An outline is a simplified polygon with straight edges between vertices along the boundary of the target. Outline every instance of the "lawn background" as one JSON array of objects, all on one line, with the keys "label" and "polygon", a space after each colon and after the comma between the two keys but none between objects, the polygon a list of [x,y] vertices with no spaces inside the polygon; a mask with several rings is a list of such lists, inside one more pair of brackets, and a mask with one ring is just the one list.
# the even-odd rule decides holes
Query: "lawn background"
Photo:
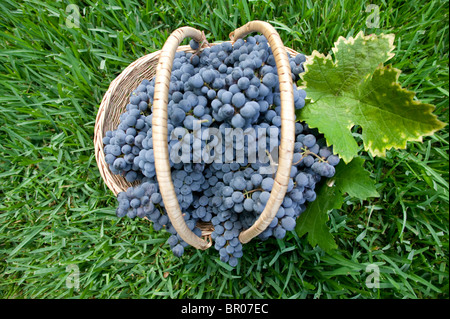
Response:
[{"label": "lawn background", "polygon": [[[252,241],[244,247],[245,254],[237,268],[232,270],[219,261],[216,250],[198,251],[190,247],[181,258],[175,258],[166,243],[167,232],[154,232],[147,221],[115,218],[115,198],[102,181],[96,165],[93,146],[94,123],[99,104],[111,81],[130,63],[143,55],[159,50],[170,33],[178,27],[189,25],[205,31],[210,42],[226,40],[231,31],[253,19],[265,20],[275,26],[286,46],[307,54],[315,50],[327,54],[339,36],[354,36],[361,30],[368,34],[392,33],[396,34],[393,66],[403,71],[399,79],[403,87],[415,92],[421,101],[436,105],[435,115],[448,124],[448,54],[449,50],[448,1],[372,1],[379,7],[379,28],[368,27],[367,22],[375,22],[367,1],[184,1],[21,1],[1,0],[0,8],[0,298],[382,298],[449,298],[449,260],[448,237],[449,219],[448,126],[420,143],[408,143],[407,150],[390,150],[385,158],[371,158],[363,152],[367,169],[375,180],[380,198],[364,202],[347,197],[343,208],[330,213],[329,225],[339,247],[333,254],[326,254],[318,247],[311,247],[305,238],[292,234],[284,240]],[[380,288],[368,288],[365,281],[371,273],[366,266],[376,264],[380,271]],[[75,3],[80,11],[79,28],[70,27],[75,13],[69,3]],[[72,278],[79,271],[79,286],[74,288]]]}]

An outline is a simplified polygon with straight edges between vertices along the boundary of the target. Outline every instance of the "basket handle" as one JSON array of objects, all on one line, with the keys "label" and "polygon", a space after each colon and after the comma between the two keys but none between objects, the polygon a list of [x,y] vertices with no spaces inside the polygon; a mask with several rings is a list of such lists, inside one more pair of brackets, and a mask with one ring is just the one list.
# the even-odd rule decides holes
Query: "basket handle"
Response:
[{"label": "basket handle", "polygon": [[[168,149],[168,130],[167,125],[168,117],[167,110],[169,86],[174,56],[179,45],[186,37],[190,37],[200,43],[204,41],[204,34],[198,30],[190,27],[183,27],[174,31],[167,40],[162,49],[156,71],[155,93],[154,93],[152,126],[154,149],[158,151],[154,153],[156,175],[166,210],[174,228],[183,240],[195,248],[205,250],[211,246],[211,242],[206,241],[194,234],[187,226],[182,215],[171,177]],[[279,163],[272,190],[264,211],[251,227],[240,234],[239,239],[242,243],[246,243],[266,229],[275,216],[284,198],[289,180],[292,163],[295,138],[295,116],[293,96],[293,86],[289,62],[285,48],[276,30],[268,23],[261,21],[252,21],[230,33],[230,38],[232,42],[252,32],[262,33],[268,40],[274,56],[278,72],[280,87],[281,113],[281,139],[279,149]]]},{"label": "basket handle", "polygon": [[277,213],[281,204],[284,199],[290,177],[295,139],[295,114],[293,92],[293,84],[289,62],[285,47],[279,35],[273,26],[266,22],[256,20],[250,22],[230,33],[230,38],[233,44],[238,39],[243,37],[252,32],[262,33],[268,41],[272,50],[275,60],[279,77],[281,108],[281,139],[279,149],[279,158],[278,167],[274,182],[269,199],[262,213],[252,226],[246,230],[242,231],[239,237],[240,242],[246,243],[264,231],[272,221]]},{"label": "basket handle", "polygon": [[194,28],[188,27],[182,27],[175,30],[167,39],[161,51],[159,60],[156,68],[154,97],[153,106],[152,131],[156,174],[164,205],[172,224],[177,232],[186,243],[198,249],[204,250],[210,247],[211,243],[199,237],[190,230],[187,226],[181,211],[171,177],[171,170],[169,161],[168,142],[168,115],[167,111],[170,77],[176,51],[181,42],[188,36],[201,43],[204,39],[204,34],[200,31]]}]

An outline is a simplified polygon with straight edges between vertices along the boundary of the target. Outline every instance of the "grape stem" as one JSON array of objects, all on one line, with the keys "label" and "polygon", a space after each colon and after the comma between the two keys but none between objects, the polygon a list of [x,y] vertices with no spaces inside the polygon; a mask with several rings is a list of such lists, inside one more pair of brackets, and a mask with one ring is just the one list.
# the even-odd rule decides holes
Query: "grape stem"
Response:
[{"label": "grape stem", "polygon": [[308,155],[312,155],[318,158],[320,161],[324,162],[325,160],[321,157],[315,153],[314,153],[310,151],[306,147],[302,149],[305,152],[301,153],[302,155],[301,159],[292,165],[296,165],[300,163],[304,158],[305,157]]},{"label": "grape stem", "polygon": [[273,172],[272,177],[273,178],[274,178],[276,170],[277,170],[276,168],[278,165],[273,159],[271,155],[267,149],[266,148],[266,153],[269,158],[270,165],[272,169]]},{"label": "grape stem", "polygon": [[254,189],[249,191],[245,191],[245,195],[247,196],[248,199],[248,195],[251,193],[258,191],[263,191],[263,189],[261,188],[256,188],[258,189]]}]

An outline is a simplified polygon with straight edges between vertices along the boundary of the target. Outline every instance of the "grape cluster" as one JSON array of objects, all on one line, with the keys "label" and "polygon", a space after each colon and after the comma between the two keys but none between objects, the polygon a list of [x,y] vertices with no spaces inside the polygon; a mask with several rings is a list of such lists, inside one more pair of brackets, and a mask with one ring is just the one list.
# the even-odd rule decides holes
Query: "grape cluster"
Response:
[{"label": "grape cluster", "polygon": [[[241,232],[251,226],[262,213],[269,199],[277,167],[277,153],[280,142],[281,112],[281,103],[277,69],[272,51],[265,36],[257,35],[238,40],[233,44],[225,42],[199,50],[199,44],[192,40],[190,46],[194,52],[176,52],[169,86],[168,119],[168,145],[173,185],[188,228],[200,237],[202,232],[198,226],[200,222],[210,223],[214,227],[211,237],[222,261],[234,267],[243,255],[243,246],[238,237]],[[188,244],[178,235],[166,214],[156,178],[151,125],[155,79],[145,80],[134,90],[115,130],[107,132],[103,140],[105,160],[113,174],[119,174],[135,185],[118,194],[117,217],[146,218],[152,221],[155,230],[165,229],[171,234],[167,241],[175,256],[181,256]],[[316,197],[315,186],[323,178],[331,178],[340,159],[324,143],[317,131],[309,128],[306,123],[296,122],[294,156],[287,193],[273,221],[258,237],[263,241],[272,236],[278,239],[284,238],[287,232],[294,230],[297,218]],[[292,56],[288,53],[293,82],[295,109],[304,108],[306,93],[295,85],[304,69],[303,64],[306,60],[303,54]]]}]

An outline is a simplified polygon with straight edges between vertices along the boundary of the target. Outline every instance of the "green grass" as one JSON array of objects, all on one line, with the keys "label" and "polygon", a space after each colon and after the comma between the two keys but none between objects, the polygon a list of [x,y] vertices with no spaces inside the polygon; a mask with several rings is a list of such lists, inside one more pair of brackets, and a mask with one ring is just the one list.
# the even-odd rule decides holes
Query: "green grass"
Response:
[{"label": "green grass", "polygon": [[[4,0],[0,5],[0,297],[7,298],[449,298],[449,143],[448,126],[420,143],[409,143],[407,150],[390,150],[385,158],[371,158],[365,154],[367,168],[376,182],[380,198],[364,202],[348,197],[342,209],[331,211],[329,225],[339,247],[333,254],[325,254],[319,247],[311,247],[305,238],[291,234],[283,241],[270,240],[263,243],[255,240],[245,245],[245,254],[235,271],[221,263],[215,250],[200,251],[190,248],[182,258],[175,258],[166,243],[167,233],[153,231],[149,223],[139,220],[117,219],[114,214],[115,198],[102,181],[96,165],[93,146],[93,132],[97,109],[111,81],[130,63],[143,55],[159,50],[170,32],[178,27],[189,25],[205,31],[209,41],[226,40],[233,29],[253,19],[268,21],[277,28],[286,46],[308,54],[315,50],[328,54],[339,36],[355,35],[361,30],[367,33],[395,33],[395,56],[391,63],[403,71],[400,80],[403,86],[416,92],[418,99],[436,105],[435,115],[448,124],[449,85],[448,54],[449,50],[448,1],[399,1],[379,2],[380,28],[367,28],[366,21],[370,15],[364,1],[241,1],[223,0],[211,2],[189,1],[86,1],[77,3],[81,12],[79,28],[68,28],[65,22],[71,12],[66,13],[67,1],[57,2]],[[380,270],[380,288],[367,288],[366,281],[371,272],[365,269],[370,264],[377,264]],[[71,275],[70,267],[79,267],[80,289],[68,288],[66,281]]]}]

